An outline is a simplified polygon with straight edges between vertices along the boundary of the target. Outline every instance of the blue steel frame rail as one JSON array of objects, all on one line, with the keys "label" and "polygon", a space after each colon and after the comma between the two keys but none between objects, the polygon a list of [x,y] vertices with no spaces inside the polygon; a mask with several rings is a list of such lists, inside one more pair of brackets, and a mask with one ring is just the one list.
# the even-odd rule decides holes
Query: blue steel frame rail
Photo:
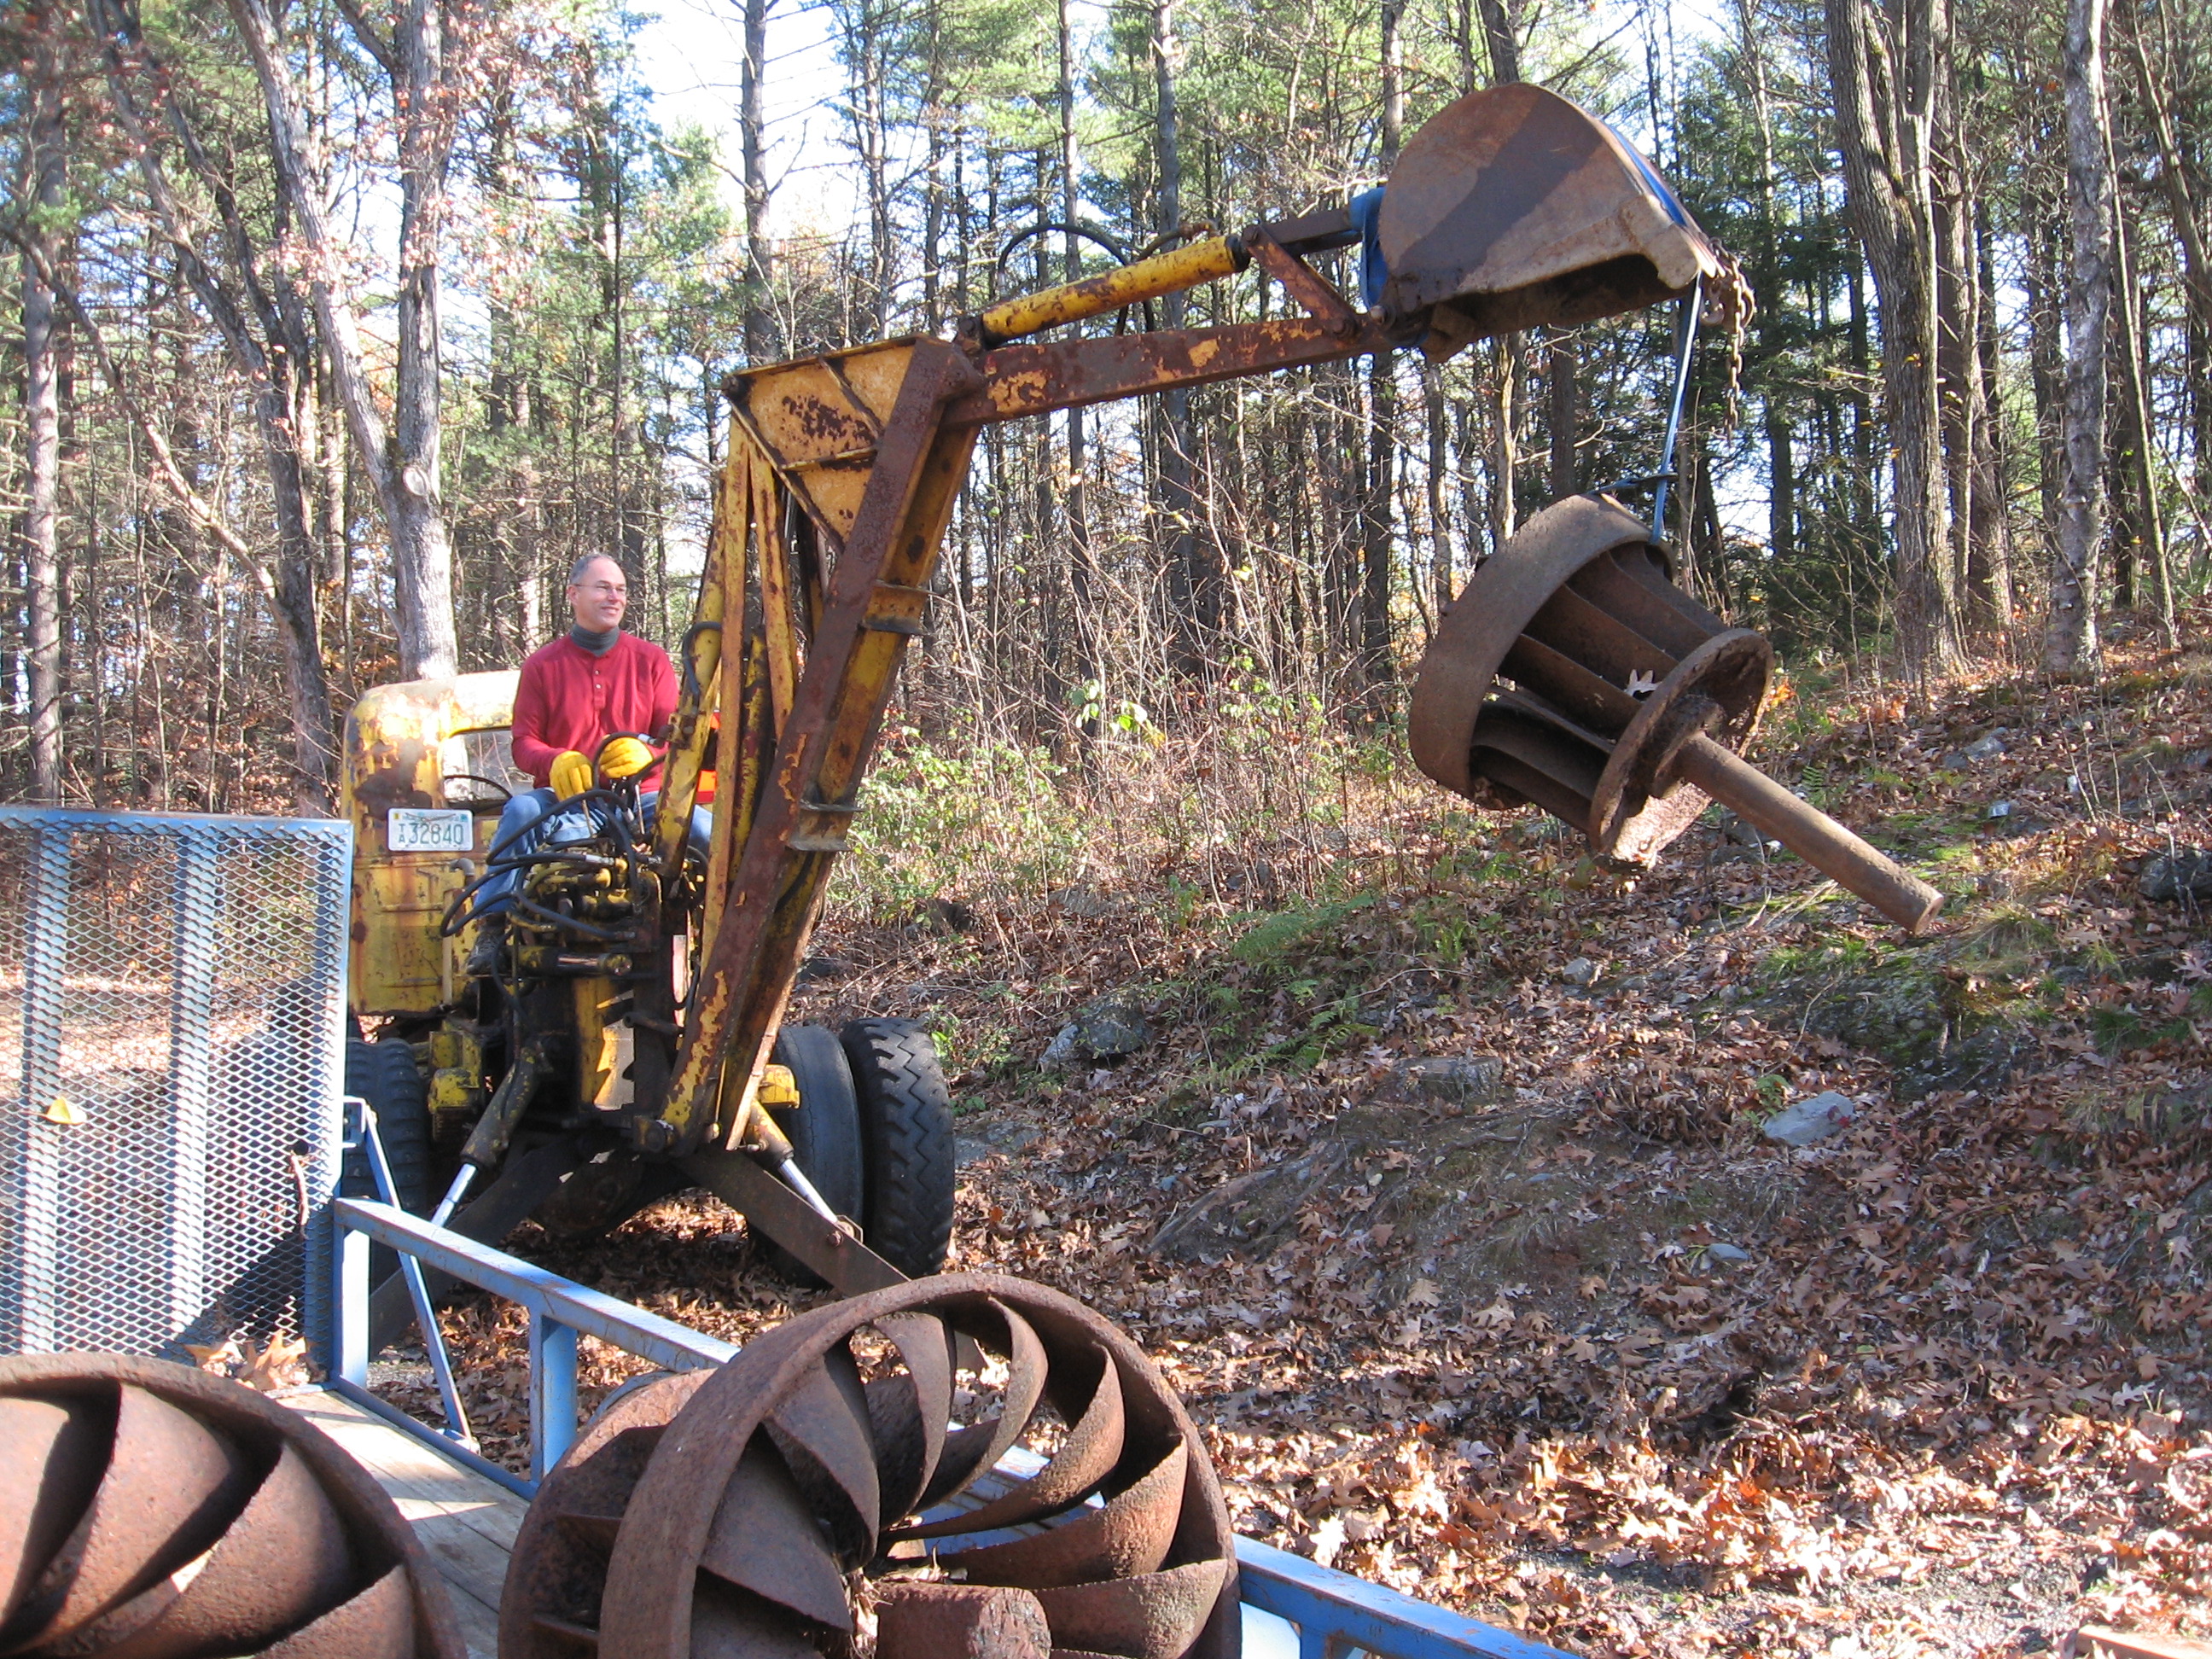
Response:
[{"label": "blue steel frame rail", "polygon": [[[672,1371],[717,1367],[738,1352],[735,1346],[576,1283],[388,1205],[342,1197],[331,1206],[339,1231],[339,1310],[337,1360],[331,1387],[338,1392],[526,1499],[568,1449],[578,1432],[576,1336],[586,1333]],[[528,1314],[532,1477],[526,1480],[386,1403],[368,1390],[370,1243],[380,1243],[431,1267],[517,1304]]]},{"label": "blue steel frame rail", "polygon": [[[617,1300],[386,1204],[342,1197],[331,1205],[338,1235],[338,1336],[333,1389],[453,1460],[527,1499],[577,1434],[576,1335],[588,1334],[674,1371],[720,1366],[738,1352],[736,1346]],[[367,1386],[369,1251],[372,1243],[381,1243],[428,1267],[518,1304],[530,1314],[531,1480],[520,1478],[369,1393]],[[1243,1602],[1287,1620],[1297,1632],[1299,1659],[1346,1659],[1362,1652],[1382,1659],[1572,1659],[1559,1650],[1254,1540],[1237,1540]]]},{"label": "blue steel frame rail", "polygon": [[1353,1652],[1377,1656],[1377,1659],[1572,1659],[1563,1651],[1340,1571],[1249,1538],[1237,1539],[1241,1601],[1289,1621],[1298,1632],[1299,1659],[1345,1659]]}]

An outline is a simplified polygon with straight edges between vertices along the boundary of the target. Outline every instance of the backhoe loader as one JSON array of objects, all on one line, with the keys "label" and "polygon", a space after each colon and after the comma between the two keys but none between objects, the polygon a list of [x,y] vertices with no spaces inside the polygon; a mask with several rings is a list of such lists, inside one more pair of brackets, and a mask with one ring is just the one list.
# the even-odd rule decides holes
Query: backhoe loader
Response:
[{"label": "backhoe loader", "polygon": [[[783,1024],[787,1000],[836,859],[848,848],[880,716],[907,642],[921,630],[942,537],[982,427],[1080,405],[1404,349],[1439,359],[1500,331],[1597,319],[1673,300],[1681,306],[1670,454],[1699,306],[1734,270],[1645,160],[1605,124],[1535,86],[1473,93],[1444,108],[1407,143],[1382,189],[1342,205],[1194,240],[1076,283],[1000,302],[962,320],[953,338],[907,337],[741,370],[725,381],[731,432],[693,617],[675,653],[684,691],[669,732],[658,817],[647,820],[630,785],[604,777],[568,803],[580,836],[518,858],[490,844],[501,798],[514,783],[501,741],[514,693],[512,672],[387,686],[364,697],[348,724],[345,795],[356,831],[350,1006],[382,1040],[356,1044],[356,1082],[376,1109],[408,1201],[489,1240],[534,1212],[552,1227],[605,1228],[655,1194],[696,1183],[721,1196],[797,1265],[853,1294],[939,1267],[951,1223],[952,1171],[946,1085],[926,1032],[869,1019],[836,1032]],[[1637,489],[1665,493],[1671,461],[1654,474],[1541,512],[1476,574],[1424,660],[1411,711],[1415,758],[1440,783],[1494,805],[1534,801],[1620,859],[1649,859],[1717,795],[1910,927],[1933,915],[1934,892],[1736,758],[1762,706],[1771,653],[1676,588],[1656,526],[1622,505]],[[1249,275],[1281,290],[1265,321],[1083,333],[1085,319],[1139,316],[1155,297]],[[496,972],[468,974],[476,887],[504,867],[524,871]],[[704,774],[716,778],[711,847],[692,848],[685,827]],[[1360,280],[1355,301],[1315,261],[1344,249]],[[389,1284],[378,1316],[386,1333],[405,1316],[404,1294]]]}]

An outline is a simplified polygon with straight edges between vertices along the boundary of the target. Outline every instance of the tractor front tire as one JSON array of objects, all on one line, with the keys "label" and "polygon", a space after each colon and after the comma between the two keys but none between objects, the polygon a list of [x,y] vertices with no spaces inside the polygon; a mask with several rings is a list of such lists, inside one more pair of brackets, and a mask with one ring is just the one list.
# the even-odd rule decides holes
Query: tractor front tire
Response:
[{"label": "tractor front tire", "polygon": [[[792,1144],[796,1165],[836,1215],[862,1221],[866,1193],[860,1114],[853,1072],[836,1033],[823,1026],[799,1024],[782,1027],[771,1055],[775,1062],[789,1067],[799,1096],[799,1106],[768,1108],[769,1116]],[[766,1260],[780,1277],[808,1288],[821,1286],[821,1278],[781,1247],[764,1240]]]},{"label": "tractor front tire", "polygon": [[801,1024],[783,1027],[777,1036],[772,1060],[790,1068],[800,1097],[798,1107],[770,1107],[769,1116],[792,1143],[796,1164],[835,1212],[859,1221],[866,1194],[854,1076],[836,1034],[823,1026]]},{"label": "tractor front tire", "polygon": [[866,1202],[861,1218],[868,1247],[889,1263],[913,1278],[941,1272],[946,1260],[954,1212],[955,1163],[949,1090],[930,1033],[916,1023],[886,1019],[861,1019],[847,1024],[840,1035],[856,1091],[866,1180]]},{"label": "tractor front tire", "polygon": [[[400,1206],[411,1212],[426,1213],[430,1203],[431,1128],[425,1083],[417,1071],[411,1046],[395,1038],[375,1042],[349,1037],[345,1048],[344,1093],[364,1099],[373,1112]],[[347,1156],[341,1176],[341,1190],[345,1195],[379,1198],[366,1150]]]}]

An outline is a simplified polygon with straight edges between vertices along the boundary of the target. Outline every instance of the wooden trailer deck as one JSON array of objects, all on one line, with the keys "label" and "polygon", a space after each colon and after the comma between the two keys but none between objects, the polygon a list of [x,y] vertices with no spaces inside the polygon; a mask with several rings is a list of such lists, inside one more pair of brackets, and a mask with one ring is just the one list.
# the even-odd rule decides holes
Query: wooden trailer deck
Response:
[{"label": "wooden trailer deck", "polygon": [[319,1389],[287,1396],[282,1403],[310,1419],[371,1472],[394,1501],[446,1580],[471,1659],[497,1659],[497,1608],[512,1547],[527,1505],[523,1500],[334,1393]]}]

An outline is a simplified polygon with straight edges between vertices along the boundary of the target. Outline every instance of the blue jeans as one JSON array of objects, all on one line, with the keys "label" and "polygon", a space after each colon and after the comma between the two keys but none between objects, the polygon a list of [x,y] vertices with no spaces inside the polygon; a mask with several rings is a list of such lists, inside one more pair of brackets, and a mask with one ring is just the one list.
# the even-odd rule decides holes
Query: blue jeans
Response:
[{"label": "blue jeans", "polygon": [[[588,811],[581,807],[555,813],[558,799],[551,789],[540,787],[514,795],[504,806],[491,847],[498,858],[520,857],[547,845],[571,844],[589,839],[595,832]],[[526,872],[526,866],[495,871],[477,890],[472,913],[480,920],[507,913]],[[693,806],[689,839],[703,853],[709,848],[712,833],[711,811],[706,805]],[[639,800],[649,830],[655,817],[658,793],[641,794]]]}]

